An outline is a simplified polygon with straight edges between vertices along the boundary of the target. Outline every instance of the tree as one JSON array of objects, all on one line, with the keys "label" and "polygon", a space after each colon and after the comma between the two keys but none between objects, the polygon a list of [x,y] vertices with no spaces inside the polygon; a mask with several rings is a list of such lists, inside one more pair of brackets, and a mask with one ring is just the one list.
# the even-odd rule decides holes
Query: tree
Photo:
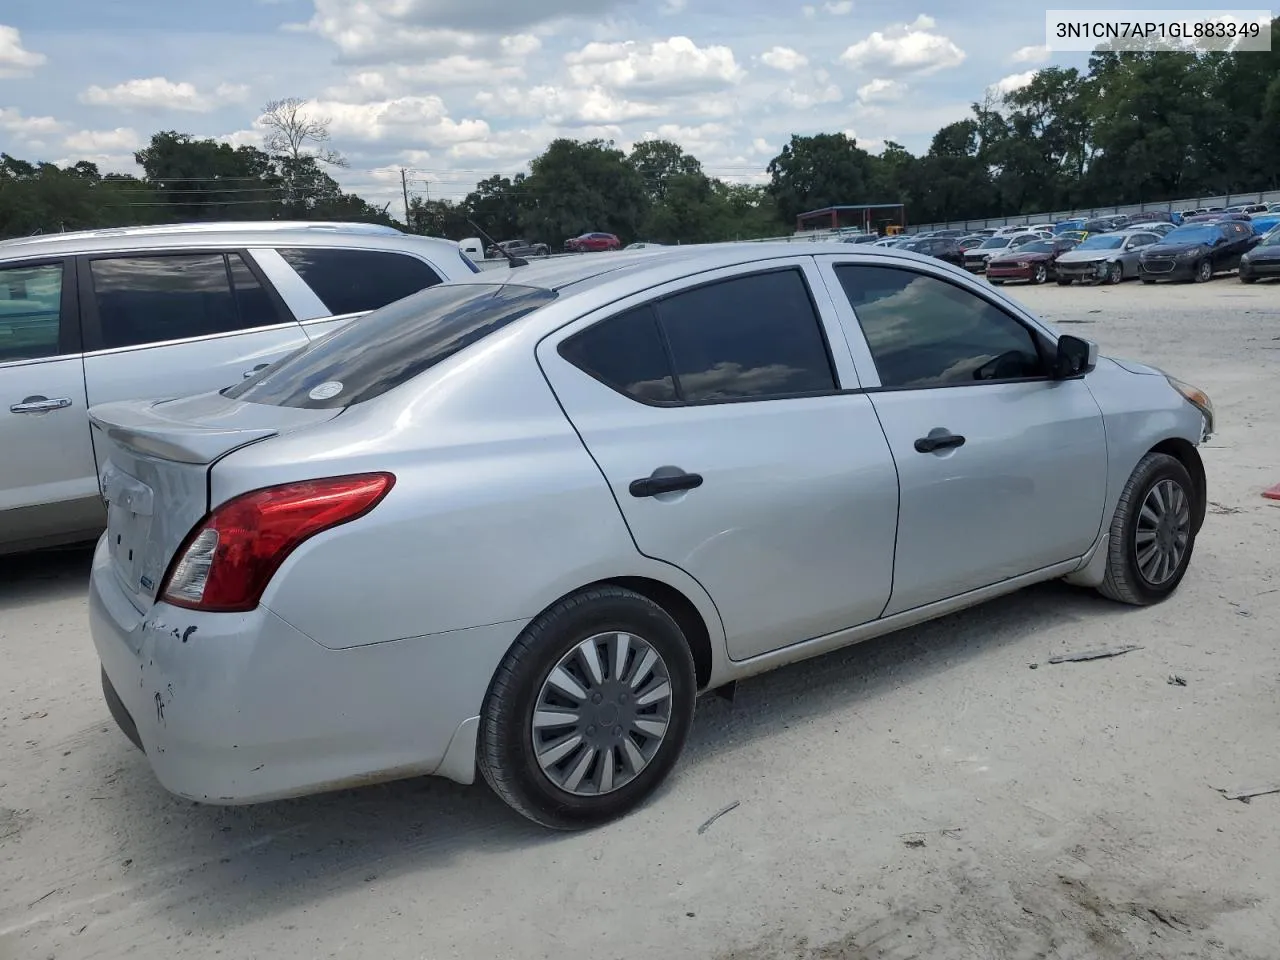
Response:
[{"label": "tree", "polygon": [[557,249],[568,238],[590,231],[607,231],[628,239],[636,236],[649,204],[641,176],[612,141],[562,139],[553,140],[544,153],[531,162],[531,175],[523,182],[523,194],[519,217],[522,232]]},{"label": "tree", "polygon": [[464,198],[461,212],[464,217],[469,216],[487,233],[497,241],[514,239],[520,231],[520,219],[521,199],[525,191],[526,176],[520,173],[512,179],[496,174],[478,183],[475,189]]},{"label": "tree", "polygon": [[783,220],[792,221],[799,213],[836,205],[875,202],[867,197],[871,166],[869,154],[843,133],[808,136],[792,135],[791,140],[767,166],[771,178],[770,187]]},{"label": "tree", "polygon": [[340,153],[323,146],[330,141],[331,118],[314,116],[307,109],[309,101],[303,98],[292,97],[270,101],[263,107],[258,123],[266,129],[263,144],[269,154],[288,157],[296,161],[305,156],[313,157],[317,162],[345,168],[349,163]]},{"label": "tree", "polygon": [[665,197],[668,185],[675,176],[701,176],[703,172],[701,162],[685,152],[679,144],[666,140],[654,139],[642,141],[634,145],[628,159],[643,179],[646,193],[652,203],[659,203]]}]

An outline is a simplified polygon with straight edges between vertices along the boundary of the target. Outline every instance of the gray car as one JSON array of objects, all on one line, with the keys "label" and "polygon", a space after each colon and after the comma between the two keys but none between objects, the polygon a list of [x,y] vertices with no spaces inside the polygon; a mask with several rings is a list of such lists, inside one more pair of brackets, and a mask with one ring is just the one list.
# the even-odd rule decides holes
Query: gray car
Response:
[{"label": "gray car", "polygon": [[1089,235],[1072,250],[1058,257],[1056,263],[1057,284],[1066,286],[1074,281],[1117,283],[1138,277],[1138,263],[1142,249],[1160,241],[1162,234],[1147,227],[1138,227],[1113,232]]},{"label": "gray car", "polygon": [[1099,357],[1095,344],[1057,332],[1013,300],[934,258],[862,245],[761,243],[686,247],[543,262],[437,286],[378,311],[228,390],[175,401],[103,403],[89,411],[106,463],[110,524],[93,557],[89,616],[109,707],[168,790],[205,803],[246,803],[428,773],[470,784],[478,773],[515,809],[544,825],[574,829],[621,815],[651,795],[675,764],[693,721],[695,696],[761,672],[924,621],[1056,577],[1139,606],[1169,597],[1187,570],[1208,497],[1198,446],[1213,429],[1212,407],[1204,394],[1143,363]]},{"label": "gray car", "polygon": [[442,281],[472,275],[477,268],[451,242],[407,235],[379,225],[267,222],[248,224],[195,224],[57,234],[0,242],[0,554],[96,538],[107,522],[98,470],[105,464],[90,432],[86,411],[90,404],[137,397],[179,396],[227,386],[295,350],[354,317]]}]

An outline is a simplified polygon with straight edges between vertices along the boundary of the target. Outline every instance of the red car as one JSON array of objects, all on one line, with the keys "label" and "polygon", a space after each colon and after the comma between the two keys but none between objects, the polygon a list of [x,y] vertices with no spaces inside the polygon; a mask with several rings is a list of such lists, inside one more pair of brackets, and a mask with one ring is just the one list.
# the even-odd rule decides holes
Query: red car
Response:
[{"label": "red car", "polygon": [[1055,269],[1057,256],[1072,249],[1077,244],[1073,239],[1057,238],[1053,240],[1033,241],[988,259],[986,265],[986,274],[990,284],[999,285],[1009,280],[1025,280],[1036,285],[1056,277]]},{"label": "red car", "polygon": [[588,252],[616,250],[622,248],[619,238],[613,234],[598,232],[590,232],[565,241],[564,248],[567,252]]}]

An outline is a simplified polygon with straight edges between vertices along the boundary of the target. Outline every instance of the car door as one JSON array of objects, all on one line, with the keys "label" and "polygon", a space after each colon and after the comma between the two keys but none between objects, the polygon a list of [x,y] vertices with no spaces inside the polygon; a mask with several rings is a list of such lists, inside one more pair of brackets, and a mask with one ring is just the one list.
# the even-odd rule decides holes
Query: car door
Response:
[{"label": "car door", "polygon": [[0,550],[13,550],[100,529],[105,517],[99,497],[87,418],[74,259],[54,258],[0,264]]},{"label": "car door", "polygon": [[886,616],[1082,557],[1099,534],[1106,490],[1108,461],[1101,413],[1084,379],[1055,381],[1048,378],[1045,351],[1031,325],[1002,302],[947,277],[924,270],[823,257],[833,290],[843,290],[850,310],[850,340],[861,380],[873,401],[897,465],[901,490],[893,590]]},{"label": "car door", "polygon": [[357,317],[442,282],[442,273],[426,260],[406,252],[326,246],[295,247],[255,248],[251,252],[255,262],[276,287],[301,323],[308,337],[316,339]]},{"label": "car door", "polygon": [[308,343],[307,336],[276,293],[253,267],[242,251],[214,249],[116,253],[81,257],[79,273],[85,332],[85,381],[89,405],[117,400],[184,396],[221,389],[237,382]]},{"label": "car door", "polygon": [[1225,270],[1237,268],[1240,258],[1249,248],[1253,231],[1251,223],[1240,221],[1231,221],[1223,225],[1227,240],[1223,247],[1223,253],[1215,264],[1215,270]]},{"label": "car door", "polygon": [[860,393],[849,352],[810,257],[795,257],[710,272],[653,289],[592,313],[539,344],[538,359],[557,397],[608,482],[640,553],[681,568],[702,583],[721,613],[730,657],[738,661],[877,618],[890,596],[898,487],[893,461],[869,398]]},{"label": "car door", "polygon": [[1160,241],[1159,234],[1151,233],[1137,233],[1126,238],[1121,253],[1120,257],[1126,276],[1132,277],[1137,275],[1140,256],[1142,249]]}]

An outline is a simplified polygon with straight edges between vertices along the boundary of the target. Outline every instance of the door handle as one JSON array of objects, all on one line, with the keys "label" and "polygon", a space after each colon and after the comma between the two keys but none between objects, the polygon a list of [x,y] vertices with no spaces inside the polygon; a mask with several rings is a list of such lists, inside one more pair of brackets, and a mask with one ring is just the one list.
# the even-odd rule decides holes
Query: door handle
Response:
[{"label": "door handle", "polygon": [[68,398],[57,398],[51,399],[37,395],[27,397],[20,403],[11,405],[9,409],[11,413],[20,414],[38,414],[66,408],[72,406],[72,400]]},{"label": "door handle", "polygon": [[639,498],[651,497],[659,494],[697,488],[703,484],[703,477],[696,473],[682,473],[677,475],[667,476],[652,476],[632,481],[629,486],[629,491],[632,496]]},{"label": "door handle", "polygon": [[243,378],[247,379],[253,376],[263,369],[270,365],[269,363],[260,363],[249,370],[244,372]]},{"label": "door handle", "polygon": [[962,446],[966,441],[965,436],[946,433],[919,438],[914,443],[915,451],[922,453],[930,453]]}]

